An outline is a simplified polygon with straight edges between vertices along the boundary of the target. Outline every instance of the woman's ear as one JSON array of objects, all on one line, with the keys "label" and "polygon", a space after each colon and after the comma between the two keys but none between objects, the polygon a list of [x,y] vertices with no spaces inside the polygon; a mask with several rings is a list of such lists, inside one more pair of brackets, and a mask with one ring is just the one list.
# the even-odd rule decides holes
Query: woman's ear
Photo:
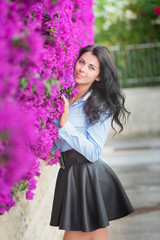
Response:
[{"label": "woman's ear", "polygon": [[102,78],[98,77],[94,80],[96,81],[100,81],[101,79]]}]

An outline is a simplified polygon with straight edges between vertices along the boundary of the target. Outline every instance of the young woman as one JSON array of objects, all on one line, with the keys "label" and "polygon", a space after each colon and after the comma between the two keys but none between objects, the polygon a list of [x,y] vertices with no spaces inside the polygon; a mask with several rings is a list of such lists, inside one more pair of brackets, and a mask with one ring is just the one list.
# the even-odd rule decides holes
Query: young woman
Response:
[{"label": "young woman", "polygon": [[124,106],[124,97],[120,90],[117,72],[111,60],[109,52],[105,46],[89,45],[81,49],[75,65],[74,72],[75,81],[79,91],[76,96],[68,99],[63,95],[64,107],[64,111],[59,120],[59,138],[55,146],[60,149],[62,153],[62,158],[64,165],[59,171],[57,179],[54,198],[50,226],[59,226],[59,229],[66,229],[63,240],[108,240],[107,228],[109,221],[121,218],[133,212],[133,208],[118,178],[111,168],[103,161],[99,157],[106,140],[107,135],[111,126],[113,127],[114,122],[123,130],[122,120],[124,120],[129,113]]}]

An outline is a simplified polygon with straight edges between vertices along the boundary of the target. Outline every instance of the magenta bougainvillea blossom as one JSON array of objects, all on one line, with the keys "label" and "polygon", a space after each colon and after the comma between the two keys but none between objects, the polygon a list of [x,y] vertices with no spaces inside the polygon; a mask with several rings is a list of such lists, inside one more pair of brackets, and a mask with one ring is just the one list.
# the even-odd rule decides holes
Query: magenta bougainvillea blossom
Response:
[{"label": "magenta bougainvillea blossom", "polygon": [[69,96],[74,95],[79,91],[75,87],[75,82],[73,76],[73,69],[79,48],[94,42],[93,26],[94,18],[92,11],[93,0],[77,0],[18,0],[12,1],[2,0],[0,6],[0,60],[1,64],[0,73],[0,215],[7,211],[16,204],[16,192],[26,190],[26,199],[33,199],[34,194],[33,192],[36,188],[37,181],[40,174],[40,159],[44,160],[48,164],[52,166],[59,161],[60,150],[53,150],[53,143],[57,141],[58,135],[58,130],[55,122],[63,112],[63,102],[60,97],[63,92]]},{"label": "magenta bougainvillea blossom", "polygon": [[159,16],[160,14],[160,6],[156,5],[154,9],[155,14]]},{"label": "magenta bougainvillea blossom", "polygon": [[13,190],[13,184],[17,183],[22,179],[29,181],[34,178],[39,171],[40,162],[37,159],[30,147],[31,146],[36,144],[36,137],[34,133],[33,123],[34,121],[34,117],[31,112],[26,113],[22,111],[18,103],[12,99],[11,101],[6,99],[0,102],[0,133],[1,141],[0,139],[1,144],[0,151],[0,202],[1,204],[0,211],[4,211],[9,210],[9,206],[13,206],[13,198],[12,201],[12,205],[9,199],[11,199],[11,194],[10,194]]}]

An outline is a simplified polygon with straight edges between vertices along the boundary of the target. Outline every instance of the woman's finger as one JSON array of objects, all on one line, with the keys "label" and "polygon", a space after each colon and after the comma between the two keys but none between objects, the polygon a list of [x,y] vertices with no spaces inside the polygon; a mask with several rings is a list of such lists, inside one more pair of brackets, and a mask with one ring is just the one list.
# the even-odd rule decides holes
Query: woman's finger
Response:
[{"label": "woman's finger", "polygon": [[68,102],[68,101],[64,95],[62,95],[63,100],[66,102]]},{"label": "woman's finger", "polygon": [[69,109],[69,103],[65,96],[63,95],[62,94],[62,99],[64,102],[64,112],[68,111]]},{"label": "woman's finger", "polygon": [[68,101],[64,95],[62,95],[62,98],[66,106],[67,104],[68,106]]}]

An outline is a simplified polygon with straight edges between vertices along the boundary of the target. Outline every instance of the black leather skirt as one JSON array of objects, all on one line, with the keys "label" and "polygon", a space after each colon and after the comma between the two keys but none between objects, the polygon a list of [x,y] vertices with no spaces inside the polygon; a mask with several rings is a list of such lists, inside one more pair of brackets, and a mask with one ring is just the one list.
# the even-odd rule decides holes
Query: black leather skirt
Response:
[{"label": "black leather skirt", "polygon": [[130,214],[135,211],[132,206],[122,185],[113,170],[103,161],[99,159],[93,163],[89,161],[81,154],[74,150],[70,150],[62,153],[62,157],[64,162],[65,168],[61,167],[58,173],[55,190],[50,223],[51,226],[59,226],[59,229],[75,231],[81,231],[85,232],[92,231],[109,226],[109,221],[121,218]]}]

